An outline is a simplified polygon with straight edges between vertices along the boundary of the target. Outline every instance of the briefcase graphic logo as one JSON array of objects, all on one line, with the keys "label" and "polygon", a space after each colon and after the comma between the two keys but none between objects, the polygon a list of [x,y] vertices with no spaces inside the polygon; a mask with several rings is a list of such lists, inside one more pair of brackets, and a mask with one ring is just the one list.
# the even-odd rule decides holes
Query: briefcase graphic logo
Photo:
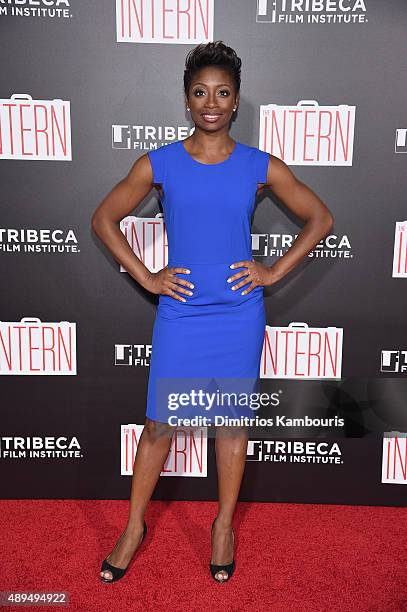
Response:
[{"label": "briefcase graphic logo", "polygon": [[[163,213],[159,213],[153,218],[130,216],[125,217],[120,223],[120,227],[133,251],[151,272],[157,272],[166,266],[168,261],[168,246]],[[124,267],[120,265],[120,272],[126,272]]]},{"label": "briefcase graphic logo", "polygon": [[343,105],[320,106],[316,100],[301,100],[294,106],[272,104],[260,106],[259,139],[259,148],[281,158],[287,165],[338,166],[352,166],[355,119],[355,106]]},{"label": "briefcase graphic logo", "polygon": [[8,322],[0,321],[0,375],[77,375],[76,356],[76,324],[68,321],[52,322],[43,322],[37,317],[23,317],[20,322]]},{"label": "briefcase graphic logo", "polygon": [[56,99],[52,100],[33,100],[29,94],[13,94],[10,99],[0,99],[0,159],[62,161],[72,161],[71,136],[70,102],[65,100]]},{"label": "briefcase graphic logo", "polygon": [[[171,446],[161,472],[161,476],[207,477],[207,427],[176,427],[172,439]],[[132,475],[134,462],[140,437],[145,425],[131,424],[121,425],[121,476]]]},{"label": "briefcase graphic logo", "polygon": [[325,379],[341,379],[343,336],[343,329],[335,327],[319,328],[313,328],[302,322],[292,322],[286,327],[273,327],[266,325],[260,368],[260,378],[275,378],[308,380]]},{"label": "briefcase graphic logo", "polygon": [[394,243],[392,276],[395,278],[407,278],[407,221],[399,221],[401,222],[396,222]]},{"label": "briefcase graphic logo", "polygon": [[406,432],[385,432],[383,438],[382,461],[382,475],[381,482],[387,484],[407,484],[407,436]]},{"label": "briefcase graphic logo", "polygon": [[214,17],[214,0],[201,0],[197,2],[189,2],[181,3],[177,0],[168,0],[162,2],[135,0],[116,0],[116,42],[149,43],[180,44],[193,45],[213,41]]}]

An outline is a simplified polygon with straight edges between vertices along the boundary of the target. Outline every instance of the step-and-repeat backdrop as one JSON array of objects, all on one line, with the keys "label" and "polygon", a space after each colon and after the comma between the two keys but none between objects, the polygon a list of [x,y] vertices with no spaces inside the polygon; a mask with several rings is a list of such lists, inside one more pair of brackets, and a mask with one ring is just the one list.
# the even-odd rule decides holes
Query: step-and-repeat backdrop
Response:
[{"label": "step-and-repeat backdrop", "polygon": [[[158,1],[120,0],[8,0],[0,4],[2,50],[0,111],[1,207],[0,238],[1,275],[0,372],[2,376],[0,457],[2,498],[128,498],[134,458],[144,421],[153,324],[159,297],[143,289],[117,263],[91,229],[91,214],[141,154],[185,137],[194,131],[182,97],[185,55],[199,43],[221,39],[236,50],[243,63],[240,106],[231,128],[231,138],[277,155],[327,204],[335,218],[334,228],[292,273],[264,291],[267,318],[260,374],[260,384],[276,400],[268,411],[259,410],[250,437],[240,500],[405,505],[407,474],[407,292],[407,113],[405,75],[407,4],[402,0],[234,0]],[[217,485],[214,439],[204,427],[178,428],[153,497],[157,499],[217,499]],[[252,226],[253,257],[270,266],[291,246],[303,225],[269,189],[257,201]],[[154,272],[168,263],[164,212],[155,190],[120,225],[136,255]]]}]

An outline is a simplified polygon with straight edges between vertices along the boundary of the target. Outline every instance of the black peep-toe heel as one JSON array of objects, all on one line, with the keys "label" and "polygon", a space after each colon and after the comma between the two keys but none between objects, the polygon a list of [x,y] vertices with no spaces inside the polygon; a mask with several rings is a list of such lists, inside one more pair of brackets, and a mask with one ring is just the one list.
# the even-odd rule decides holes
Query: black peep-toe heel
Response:
[{"label": "black peep-toe heel", "polygon": [[101,576],[100,578],[102,582],[107,583],[111,583],[116,581],[122,578],[125,574],[140,548],[147,532],[147,525],[144,520],[144,526],[143,535],[141,541],[136,550],[132,558],[126,568],[122,569],[112,565],[107,561],[107,556],[103,561],[101,567],[101,572],[110,571],[112,575],[112,579],[106,578]]},{"label": "black peep-toe heel", "polygon": [[[216,582],[221,583],[228,581],[232,577],[235,567],[235,561],[233,557],[232,563],[224,565],[220,565],[209,563],[210,571],[212,576]],[[227,578],[219,579],[215,577],[218,572],[223,570],[228,574]],[[213,520],[212,527],[211,531],[212,533],[215,521],[217,517]],[[232,526],[233,544],[234,542],[234,532]]]}]

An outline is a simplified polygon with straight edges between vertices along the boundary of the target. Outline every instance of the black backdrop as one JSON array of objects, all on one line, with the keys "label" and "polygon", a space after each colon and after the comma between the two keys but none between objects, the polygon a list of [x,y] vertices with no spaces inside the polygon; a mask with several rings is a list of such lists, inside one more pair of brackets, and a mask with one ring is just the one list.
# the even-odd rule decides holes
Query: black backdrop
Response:
[{"label": "black backdrop", "polygon": [[[125,273],[90,230],[90,217],[101,199],[127,172],[138,155],[186,136],[193,130],[183,104],[182,77],[186,52],[200,42],[221,39],[236,49],[243,62],[240,107],[230,132],[233,139],[265,149],[287,161],[295,174],[315,191],[332,211],[336,222],[331,234],[291,273],[265,292],[267,318],[262,383],[269,392],[281,391],[277,413],[297,418],[343,417],[344,426],[258,428],[251,435],[241,500],[405,505],[406,463],[406,276],[406,90],[405,86],[407,6],[400,0],[389,3],[372,0],[303,5],[303,12],[291,7],[291,3],[237,0],[233,3],[202,1],[188,16],[145,9],[141,30],[131,2],[73,0],[51,4],[13,1],[0,7],[2,49],[0,117],[1,201],[0,243],[2,300],[0,346],[2,417],[0,452],[3,498],[126,498],[129,492],[132,458],[144,419],[152,329],[157,301]],[[213,439],[205,430],[179,431],[154,497],[162,499],[212,499],[216,497],[216,470]],[[252,226],[253,256],[269,265],[283,254],[302,227],[270,190],[257,203]],[[122,229],[141,238],[143,226],[164,231],[162,209],[154,191],[122,224]],[[322,369],[309,357],[307,341],[320,337],[337,350],[332,369],[329,351],[320,351]],[[147,233],[145,263],[153,269],[152,245]],[[290,365],[288,371],[272,371],[274,357]],[[291,342],[275,346],[277,335]],[[175,12],[176,2],[166,3]]]}]

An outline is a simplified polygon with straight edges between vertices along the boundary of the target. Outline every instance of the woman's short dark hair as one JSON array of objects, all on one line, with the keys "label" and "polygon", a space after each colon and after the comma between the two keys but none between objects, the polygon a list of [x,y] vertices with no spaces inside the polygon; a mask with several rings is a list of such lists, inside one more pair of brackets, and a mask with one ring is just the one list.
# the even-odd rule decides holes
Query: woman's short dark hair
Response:
[{"label": "woman's short dark hair", "polygon": [[235,84],[235,90],[239,93],[241,78],[240,74],[242,61],[233,49],[225,44],[220,40],[212,42],[203,43],[191,50],[186,57],[184,75],[184,91],[188,98],[189,89],[191,82],[197,72],[201,69],[208,66],[216,66],[223,69],[229,73]]}]

